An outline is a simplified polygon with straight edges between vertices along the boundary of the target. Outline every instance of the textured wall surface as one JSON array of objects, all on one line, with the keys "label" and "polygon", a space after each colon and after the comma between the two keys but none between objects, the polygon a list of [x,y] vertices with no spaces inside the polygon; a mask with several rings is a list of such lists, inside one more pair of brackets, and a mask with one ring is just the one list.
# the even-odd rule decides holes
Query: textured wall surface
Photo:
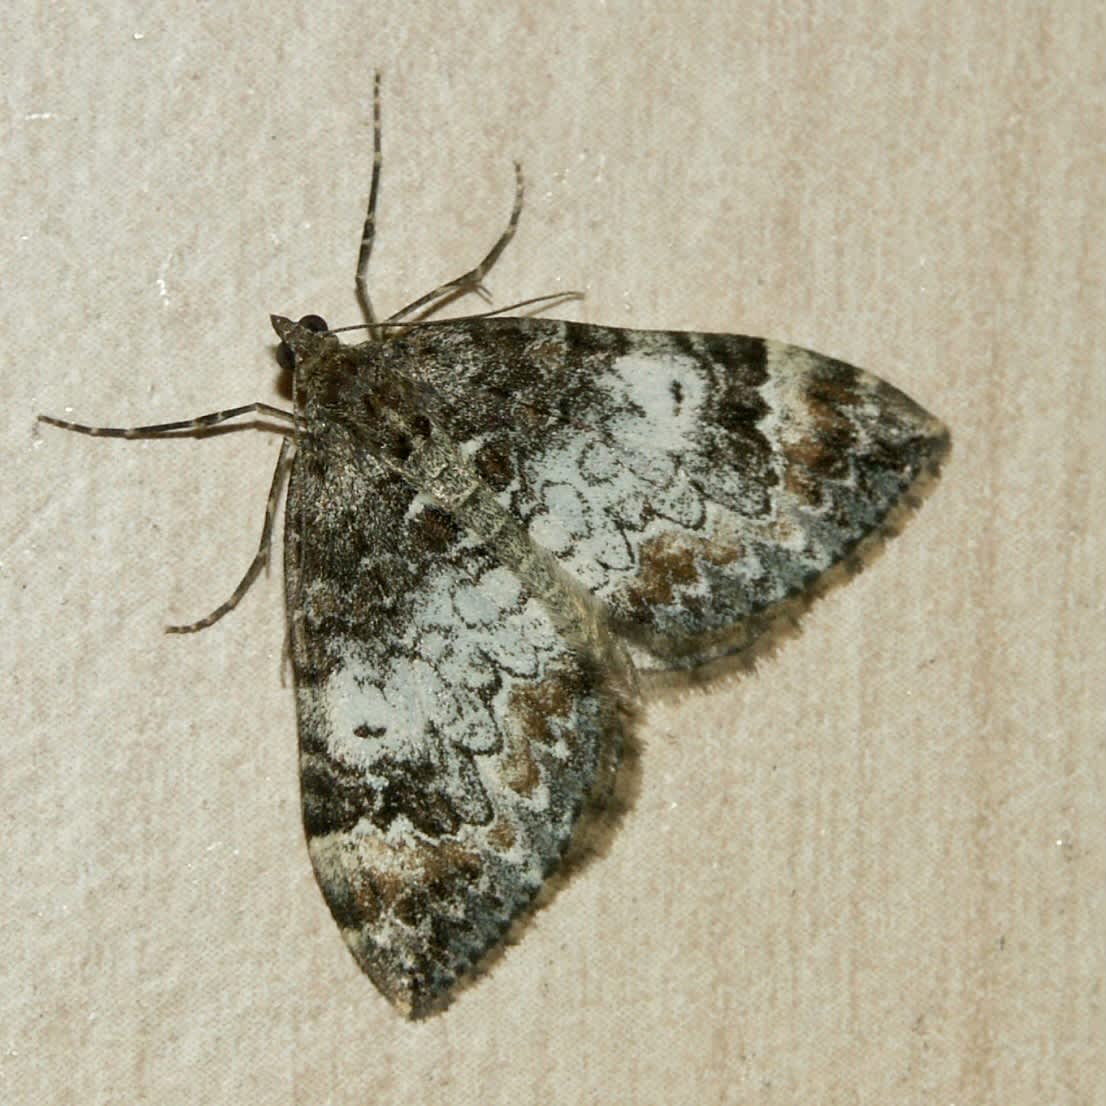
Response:
[{"label": "textured wall surface", "polygon": [[[1086,1104],[1103,1101],[1104,531],[1103,15],[1098,4],[501,3],[197,4],[123,2],[101,15],[73,2],[28,6],[8,21],[0,192],[4,279],[0,610],[4,611],[0,883],[6,970],[0,1005],[0,1099],[9,1103],[599,1103]],[[653,704],[642,722],[637,798],[605,856],[574,877],[487,975],[440,1017],[404,1023],[355,969],[315,888],[300,828],[293,698],[284,673],[281,587],[263,577],[235,614],[196,637],[165,637],[162,624],[199,618],[228,595],[254,551],[276,441],[251,432],[175,442],[96,441],[33,425],[37,411],[121,425],[169,419],[278,396],[268,312],[358,322],[351,278],[369,172],[371,71],[384,72],[384,180],[372,286],[386,311],[472,264],[489,245],[510,207],[512,158],[522,159],[530,187],[519,233],[487,282],[498,303],[570,288],[588,296],[562,313],[586,322],[769,335],[857,363],[894,382],[948,423],[955,443],[942,480],[921,511],[871,568],[813,608],[797,635],[749,675]]]}]

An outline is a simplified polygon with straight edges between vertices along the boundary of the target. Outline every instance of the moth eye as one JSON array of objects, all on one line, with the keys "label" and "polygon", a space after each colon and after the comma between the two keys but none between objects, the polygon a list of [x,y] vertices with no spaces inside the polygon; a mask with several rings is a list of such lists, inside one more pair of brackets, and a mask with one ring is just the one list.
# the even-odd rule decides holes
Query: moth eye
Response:
[{"label": "moth eye", "polygon": [[429,418],[424,415],[418,415],[413,421],[413,428],[416,434],[421,437],[428,437],[431,432],[431,424]]},{"label": "moth eye", "polygon": [[405,462],[410,456],[413,449],[413,445],[409,437],[405,434],[401,434],[396,437],[391,446],[391,451],[394,457],[401,462]]},{"label": "moth eye", "polygon": [[[295,365],[295,355],[291,348],[283,341],[276,347],[276,359],[280,368],[286,372],[293,372]],[[314,314],[304,316],[299,319],[297,325],[315,333],[322,333],[328,331],[328,325],[322,317]]]}]

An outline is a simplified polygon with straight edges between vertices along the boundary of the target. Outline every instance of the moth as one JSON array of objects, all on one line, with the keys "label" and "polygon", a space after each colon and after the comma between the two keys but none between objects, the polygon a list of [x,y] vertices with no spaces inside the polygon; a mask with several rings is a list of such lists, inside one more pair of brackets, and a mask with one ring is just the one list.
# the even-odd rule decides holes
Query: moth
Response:
[{"label": "moth", "polygon": [[533,317],[426,317],[459,294],[475,291],[515,232],[522,205],[521,170],[508,226],[479,265],[382,320],[375,314],[365,282],[375,232],[381,161],[379,75],[374,88],[374,161],[355,284],[369,339],[348,345],[317,316],[272,318],[282,360],[293,372],[292,411],[259,403],[186,421],[127,429],[90,427],[40,415],[44,423],[91,434],[137,438],[201,430],[245,415],[282,421],[285,435],[269,495],[259,552],[232,597],[206,618],[173,631],[201,630],[234,607],[269,559],[273,523],[286,475],[285,590],[298,715],[303,820],[312,864],[327,904],[355,960],[385,996],[410,1017],[436,1010],[502,940],[611,791],[642,670],[687,671],[748,649],[782,616],[789,616],[935,474],[950,441],[944,425],[897,389],[857,367],[773,340],[724,334],[630,330]]}]

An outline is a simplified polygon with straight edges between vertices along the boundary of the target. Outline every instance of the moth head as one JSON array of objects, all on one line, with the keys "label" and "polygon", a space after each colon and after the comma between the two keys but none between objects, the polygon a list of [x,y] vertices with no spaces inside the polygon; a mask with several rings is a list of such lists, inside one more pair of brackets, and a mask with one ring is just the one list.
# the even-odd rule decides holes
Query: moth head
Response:
[{"label": "moth head", "polygon": [[276,353],[278,364],[289,372],[321,353],[329,343],[333,344],[337,340],[329,335],[326,321],[316,315],[307,315],[295,322],[285,317],[272,314],[271,322],[280,340]]}]

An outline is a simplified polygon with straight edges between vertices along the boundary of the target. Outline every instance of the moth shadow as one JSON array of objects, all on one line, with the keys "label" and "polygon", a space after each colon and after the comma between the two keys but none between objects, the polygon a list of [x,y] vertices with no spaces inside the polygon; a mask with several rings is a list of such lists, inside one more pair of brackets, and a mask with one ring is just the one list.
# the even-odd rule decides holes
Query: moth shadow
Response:
[{"label": "moth shadow", "polygon": [[271,345],[271,353],[278,366],[278,370],[276,374],[274,384],[277,394],[285,401],[291,403],[294,399],[294,373],[291,366],[281,364],[280,357],[280,343]]}]

